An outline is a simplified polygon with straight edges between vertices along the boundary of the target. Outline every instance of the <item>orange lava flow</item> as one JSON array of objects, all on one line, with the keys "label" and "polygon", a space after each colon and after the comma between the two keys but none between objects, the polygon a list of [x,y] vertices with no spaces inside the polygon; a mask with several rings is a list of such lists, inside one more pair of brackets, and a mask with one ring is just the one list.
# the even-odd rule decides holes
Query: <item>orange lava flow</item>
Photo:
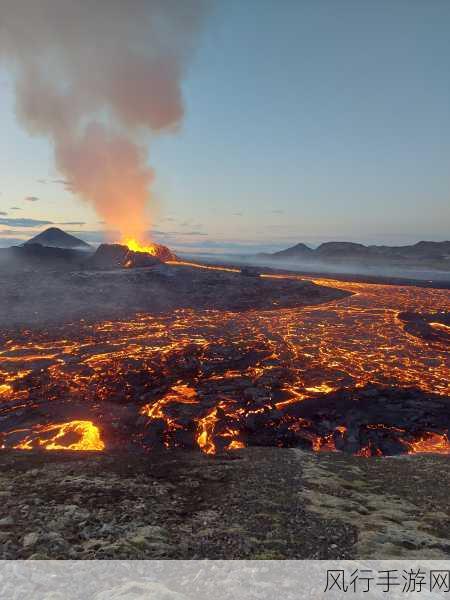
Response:
[{"label": "orange lava flow", "polygon": [[99,451],[104,450],[105,446],[101,439],[99,429],[90,421],[75,420],[70,422],[35,427],[30,434],[25,437],[21,442],[14,446],[14,449],[31,450],[37,447],[44,448],[47,450],[65,450],[88,451]]},{"label": "orange lava flow", "polygon": [[232,417],[234,411],[236,410],[232,403],[222,400],[218,405],[209,412],[202,418],[198,420],[197,427],[196,440],[199,447],[204,453],[212,455],[216,453],[216,445],[214,441],[214,435],[225,440],[231,439],[226,446],[226,450],[235,450],[245,448],[245,443],[237,437],[240,435],[239,430],[227,428],[225,431],[217,432],[216,428],[219,423],[219,412]]},{"label": "orange lava flow", "polygon": [[208,265],[186,261],[182,261],[178,260],[179,261],[166,261],[166,264],[170,265],[179,266],[183,266],[202,269],[236,273],[240,273],[241,269],[237,268],[221,266],[216,266]]},{"label": "orange lava flow", "polygon": [[245,443],[239,440],[232,440],[226,449],[229,450],[236,450],[245,448]]},{"label": "orange lava flow", "polygon": [[197,441],[198,445],[203,452],[207,454],[215,454],[216,450],[214,442],[212,440],[212,435],[214,431],[215,426],[217,422],[217,408],[215,408],[210,412],[206,416],[199,420],[198,425],[198,430]]},{"label": "orange lava flow", "polygon": [[433,328],[439,331],[450,334],[450,326],[444,324],[439,322],[430,322],[429,325]]},{"label": "orange lava flow", "polygon": [[189,404],[193,404],[197,403],[196,394],[195,390],[185,385],[179,385],[177,386],[173,386],[170,392],[161,399],[153,403],[144,405],[141,409],[140,413],[149,417],[152,419],[162,419],[166,418],[164,414],[163,407],[174,402]]},{"label": "orange lava flow", "polygon": [[8,393],[12,392],[12,388],[10,385],[6,384],[2,384],[1,386],[0,384],[0,396],[3,395],[10,394]]},{"label": "orange lava flow", "polygon": [[171,442],[170,435],[172,431],[182,428],[175,419],[165,414],[164,407],[174,404],[198,404],[196,390],[184,384],[172,386],[171,390],[160,399],[141,407],[140,414],[148,417],[153,420],[160,419],[164,421],[165,425],[165,429],[164,444],[166,448],[171,447]]},{"label": "orange lava flow", "polygon": [[447,435],[433,432],[429,432],[425,434],[418,440],[410,444],[409,449],[409,453],[423,453],[446,454],[450,454],[450,442]]},{"label": "orange lava flow", "polygon": [[[66,422],[64,416],[53,417],[57,423],[28,429],[6,447],[84,450],[101,450],[105,448],[96,424],[102,403],[135,408],[136,417],[147,417],[146,427],[155,427],[157,418],[165,428],[164,443],[169,448],[184,424],[178,419],[177,404],[199,405],[187,407],[195,417],[191,430],[198,447],[207,454],[214,454],[218,448],[236,449],[245,445],[245,433],[236,426],[241,415],[255,417],[266,410],[279,410],[335,390],[361,388],[369,384],[418,388],[424,392],[445,396],[450,394],[450,364],[448,346],[438,341],[430,342],[407,332],[397,315],[405,310],[433,314],[449,310],[450,294],[448,290],[404,286],[358,283],[291,275],[266,275],[267,278],[309,279],[320,285],[351,291],[353,295],[324,304],[267,310],[232,311],[180,309],[161,315],[140,314],[131,319],[77,324],[55,333],[30,332],[15,339],[7,339],[0,349],[0,417],[9,418],[18,407],[38,409],[41,398],[57,407],[76,402],[80,409],[79,420]],[[449,441],[445,433],[429,433],[409,444],[409,452],[449,453]],[[310,441],[317,451],[332,450],[340,432],[336,430],[333,437]],[[15,422],[5,436],[16,435],[19,425]],[[138,245],[131,249],[148,252],[148,247]],[[236,269],[218,266],[218,270],[240,272]],[[168,262],[175,265],[198,266],[191,263]],[[373,456],[371,447],[361,451]],[[208,264],[198,268],[217,269]],[[431,323],[437,329],[447,326]],[[83,412],[86,405],[92,412]]]}]

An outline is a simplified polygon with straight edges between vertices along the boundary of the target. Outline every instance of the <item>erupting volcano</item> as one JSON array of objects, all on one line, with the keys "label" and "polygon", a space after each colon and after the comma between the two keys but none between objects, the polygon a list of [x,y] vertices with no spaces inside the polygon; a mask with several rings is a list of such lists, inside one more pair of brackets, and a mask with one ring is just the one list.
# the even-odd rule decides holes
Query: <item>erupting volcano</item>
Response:
[{"label": "erupting volcano", "polygon": [[164,262],[169,261],[173,261],[178,260],[175,254],[167,247],[163,245],[154,243],[150,244],[140,244],[137,240],[132,238],[129,238],[122,241],[121,244],[125,246],[132,252],[148,254],[155,257]]},{"label": "erupting volcano", "polygon": [[0,56],[11,70],[16,81],[17,114],[25,127],[31,131],[47,137],[53,145],[55,164],[65,186],[79,199],[90,204],[109,231],[121,231],[126,241],[121,242],[133,251],[159,256],[158,245],[139,245],[148,230],[153,210],[151,199],[155,174],[147,160],[149,138],[168,131],[175,131],[183,119],[184,111],[181,87],[186,67],[196,43],[206,12],[204,0],[191,0],[181,5],[157,2],[136,2],[130,10],[119,2],[74,3],[55,0],[40,0],[31,6],[26,0],[8,1],[2,3]]}]

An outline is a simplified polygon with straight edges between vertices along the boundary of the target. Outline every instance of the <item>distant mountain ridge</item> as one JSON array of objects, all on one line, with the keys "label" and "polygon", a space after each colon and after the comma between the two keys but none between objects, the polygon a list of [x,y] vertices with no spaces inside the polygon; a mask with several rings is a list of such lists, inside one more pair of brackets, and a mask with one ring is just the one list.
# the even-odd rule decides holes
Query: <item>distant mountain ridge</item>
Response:
[{"label": "distant mountain ridge", "polygon": [[76,249],[90,249],[91,247],[88,243],[72,235],[67,233],[60,229],[55,227],[51,227],[40,233],[27,241],[24,245],[35,244],[39,244],[43,246],[55,248]]},{"label": "distant mountain ridge", "polygon": [[450,241],[435,242],[429,241],[420,241],[413,245],[397,246],[367,245],[351,242],[332,242],[323,243],[315,249],[310,248],[306,244],[300,243],[286,249],[273,253],[258,254],[258,258],[271,259],[269,260],[314,264],[323,263],[337,265],[345,264],[370,267],[381,267],[386,266],[428,268],[450,271]]}]

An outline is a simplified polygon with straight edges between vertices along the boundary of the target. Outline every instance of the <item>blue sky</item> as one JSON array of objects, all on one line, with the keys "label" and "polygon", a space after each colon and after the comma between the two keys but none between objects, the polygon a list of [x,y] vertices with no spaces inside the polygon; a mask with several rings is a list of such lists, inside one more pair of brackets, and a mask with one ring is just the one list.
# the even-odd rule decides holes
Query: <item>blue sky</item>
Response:
[{"label": "blue sky", "polygon": [[[198,48],[183,85],[187,113],[179,131],[149,141],[149,162],[155,170],[154,238],[178,248],[208,251],[281,248],[300,241],[314,245],[322,241],[347,239],[367,243],[409,243],[422,239],[450,239],[450,3],[446,0],[340,0],[281,0],[229,0],[216,4],[207,21]],[[16,121],[12,80],[7,72],[0,70],[0,213],[0,236],[2,245],[26,238],[48,225],[32,221],[52,222],[89,240],[99,240],[101,228],[100,219],[84,201],[72,194],[54,168],[52,148],[45,139],[30,137]]]}]

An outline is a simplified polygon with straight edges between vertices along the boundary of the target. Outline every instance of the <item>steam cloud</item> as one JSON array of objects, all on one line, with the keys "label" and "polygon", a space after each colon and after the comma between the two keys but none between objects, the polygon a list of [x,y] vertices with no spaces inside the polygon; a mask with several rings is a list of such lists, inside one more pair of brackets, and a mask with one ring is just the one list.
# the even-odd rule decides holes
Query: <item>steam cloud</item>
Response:
[{"label": "steam cloud", "polygon": [[16,79],[17,113],[30,132],[47,136],[53,141],[56,167],[70,181],[72,190],[91,204],[109,227],[120,231],[123,235],[140,238],[148,226],[146,212],[154,174],[147,164],[147,153],[143,135],[176,128],[183,116],[183,106],[180,86],[187,62],[193,50],[206,9],[204,0],[83,0],[0,0],[0,58],[15,71]]}]

